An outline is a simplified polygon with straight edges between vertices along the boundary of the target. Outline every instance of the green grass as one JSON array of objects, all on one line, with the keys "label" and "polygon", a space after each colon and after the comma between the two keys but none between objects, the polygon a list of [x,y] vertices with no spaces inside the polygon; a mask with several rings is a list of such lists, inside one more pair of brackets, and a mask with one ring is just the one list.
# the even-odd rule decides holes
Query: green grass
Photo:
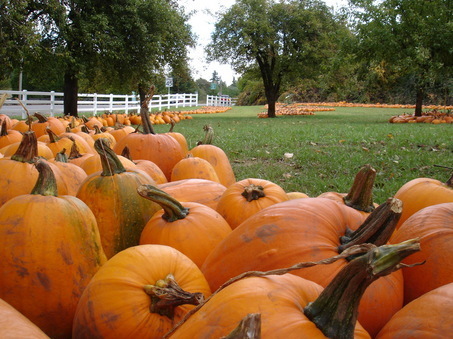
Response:
[{"label": "green grass", "polygon": [[[264,110],[263,106],[247,107],[238,106],[224,113],[210,114],[194,114],[192,120],[185,120],[175,126],[175,131],[184,134],[191,148],[204,137],[203,126],[208,124],[213,127],[215,134],[213,144],[222,148],[228,156],[238,180],[253,177],[257,177],[275,182],[287,191],[299,191],[314,197],[326,191],[348,192],[355,175],[361,166],[368,163],[378,171],[374,188],[374,200],[379,204],[395,194],[399,187],[408,181],[418,177],[431,177],[445,182],[450,176],[452,171],[435,165],[453,167],[453,126],[449,124],[436,125],[428,124],[391,124],[386,121],[392,116],[403,112],[412,113],[410,109],[364,108],[337,107],[334,111],[318,112],[311,116],[280,116],[274,119],[259,119],[256,114]],[[168,126],[156,125],[156,132],[168,132]],[[285,153],[293,153],[293,158],[285,158]]]}]

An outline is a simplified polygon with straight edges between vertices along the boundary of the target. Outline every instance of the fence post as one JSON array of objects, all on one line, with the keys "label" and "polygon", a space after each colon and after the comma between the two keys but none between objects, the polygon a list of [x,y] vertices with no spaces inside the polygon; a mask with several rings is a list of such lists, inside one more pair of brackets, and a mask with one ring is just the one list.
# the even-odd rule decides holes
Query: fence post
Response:
[{"label": "fence post", "polygon": [[54,116],[55,99],[55,91],[51,91],[50,94],[50,116]]},{"label": "fence post", "polygon": [[[28,99],[27,90],[23,90],[22,93],[21,98],[22,104],[23,102],[24,107],[27,107],[27,101]],[[25,119],[26,117],[26,112],[22,112],[22,119]]]},{"label": "fence post", "polygon": [[97,113],[97,93],[94,93],[93,96],[93,115],[95,115],[96,117]]},{"label": "fence post", "polygon": [[110,93],[109,98],[109,111],[112,112],[113,110],[113,95],[114,94]]}]

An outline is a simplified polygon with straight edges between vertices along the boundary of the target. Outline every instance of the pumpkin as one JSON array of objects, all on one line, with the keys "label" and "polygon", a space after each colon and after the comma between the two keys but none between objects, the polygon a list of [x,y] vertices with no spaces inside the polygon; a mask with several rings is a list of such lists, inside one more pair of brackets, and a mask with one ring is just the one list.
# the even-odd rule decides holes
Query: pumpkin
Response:
[{"label": "pumpkin", "polygon": [[190,156],[180,160],[178,163],[176,163],[171,172],[171,176],[170,181],[175,181],[187,179],[202,179],[214,181],[220,183],[219,178],[213,166],[207,161],[201,158],[195,157]]},{"label": "pumpkin", "polygon": [[46,132],[49,137],[49,141],[47,145],[51,150],[53,154],[54,157],[60,152],[64,149],[67,150],[68,154],[69,154],[73,141],[70,139],[66,137],[61,138],[54,133],[51,129],[50,127],[46,127]]},{"label": "pumpkin", "polygon": [[68,192],[67,194],[70,195],[76,196],[76,195],[81,184],[87,177],[86,173],[83,169],[76,165],[68,162],[68,158],[65,152],[64,148],[59,154],[58,152],[55,158],[50,160],[50,163],[54,164],[59,169],[66,184]]},{"label": "pumpkin", "polygon": [[[356,244],[371,243],[382,245],[387,242],[401,213],[401,206],[399,201],[391,199],[377,209],[366,219],[360,212],[327,198],[304,198],[277,203],[261,210],[244,221],[211,252],[202,266],[202,270],[213,291],[229,279],[244,272],[256,270],[263,271],[291,266],[301,261],[316,261],[335,256],[338,252]],[[369,287],[362,299],[359,312],[360,322],[371,335],[377,332],[395,312],[401,308],[403,303],[403,284],[402,273],[398,271],[377,281]],[[347,264],[347,260],[341,260],[324,267],[318,266],[292,272],[294,274],[313,281],[325,287],[341,269]]]},{"label": "pumpkin", "polygon": [[162,207],[162,210],[156,212],[146,225],[141,234],[140,239],[140,244],[158,244],[170,246],[180,251],[192,260],[200,268],[207,256],[219,242],[225,238],[232,231],[230,227],[223,217],[213,209],[202,204],[194,202],[185,202],[181,203],[163,191],[151,185],[141,185],[137,190],[141,196],[158,204]]},{"label": "pumpkin", "polygon": [[58,196],[56,179],[48,163],[42,159],[35,163],[40,175],[31,193],[18,196],[9,200],[0,209],[0,237],[2,241],[0,248],[0,297],[10,304],[52,338],[65,338],[71,335],[72,322],[78,301],[85,287],[93,275],[106,260],[101,243],[95,217],[86,204],[75,197],[67,195]]},{"label": "pumpkin", "polygon": [[453,282],[453,262],[448,254],[453,252],[453,203],[443,203],[426,207],[416,212],[405,221],[392,235],[390,242],[395,243],[403,241],[415,237],[419,237],[422,250],[409,258],[404,262],[407,264],[414,264],[424,262],[424,264],[415,267],[403,268],[404,284],[404,300],[406,304],[426,293],[442,285]]},{"label": "pumpkin", "polygon": [[405,338],[417,339],[434,338],[444,338],[449,337],[453,326],[453,281],[451,283],[441,286],[422,295],[405,306],[393,316],[377,335],[376,339]]},{"label": "pumpkin", "polygon": [[76,166],[82,167],[83,163],[91,157],[96,155],[90,152],[88,153],[81,153],[77,143],[75,140],[72,140],[73,143],[72,143],[70,151],[68,157],[68,161],[73,164],[78,165]]},{"label": "pumpkin", "polygon": [[101,138],[95,141],[95,148],[100,157],[103,171],[94,173],[86,178],[81,184],[77,197],[86,203],[94,213],[99,226],[103,247],[108,258],[128,247],[138,245],[141,232],[150,218],[161,207],[137,195],[137,188],[143,184],[155,184],[153,180],[145,173],[139,170],[126,169],[113,151],[108,145],[108,139]]},{"label": "pumpkin", "polygon": [[187,156],[189,151],[188,148],[188,144],[186,139],[184,135],[178,132],[174,132],[173,130],[176,123],[173,117],[172,119],[171,117],[170,122],[171,126],[170,131],[165,134],[172,136],[179,144],[180,144],[183,151],[183,156],[185,157]]},{"label": "pumpkin", "polygon": [[403,185],[395,194],[395,198],[400,199],[404,205],[403,213],[397,226],[398,229],[412,214],[424,208],[433,205],[442,203],[453,202],[453,175],[445,184],[439,180],[430,178],[418,178],[411,180]]},{"label": "pumpkin", "polygon": [[225,190],[218,203],[216,209],[227,221],[233,229],[249,217],[261,210],[267,207],[280,202],[287,201],[288,197],[286,193],[279,185],[267,180],[255,178],[246,178],[231,185]]},{"label": "pumpkin", "polygon": [[[33,188],[38,177],[38,172],[34,165],[35,160],[38,155],[38,143],[34,131],[24,132],[23,138],[16,152],[8,159],[2,159],[0,162],[0,206],[10,199],[19,195],[28,194]],[[60,195],[67,194],[67,187],[59,170],[53,164],[51,166],[57,179],[58,187],[58,191]]]},{"label": "pumpkin", "polygon": [[5,118],[1,123],[0,128],[0,149],[1,149],[11,144],[16,142],[20,142],[22,139],[22,135],[23,134],[18,131],[10,129],[7,128],[7,122]]},{"label": "pumpkin", "polygon": [[159,167],[153,162],[149,160],[142,160],[144,159],[134,160],[131,158],[129,148],[126,146],[120,155],[132,161],[136,166],[136,168],[141,170],[145,172],[154,180],[156,184],[160,184],[167,183],[168,181],[165,175]]},{"label": "pumpkin", "polygon": [[115,146],[116,142],[116,140],[114,136],[108,132],[103,132],[96,124],[94,127],[95,132],[92,136],[93,139],[96,140],[99,138],[104,138],[108,139],[110,143],[110,147],[112,148]]},{"label": "pumpkin", "polygon": [[179,143],[174,138],[169,135],[155,133],[149,117],[148,107],[148,103],[154,92],[153,87],[148,96],[148,101],[145,101],[140,111],[142,118],[143,133],[132,133],[126,136],[119,141],[114,148],[114,151],[119,155],[127,145],[130,149],[130,153],[133,159],[141,159],[153,161],[163,172],[169,181],[171,178],[171,170],[177,162],[184,158],[184,153]]},{"label": "pumpkin", "polygon": [[[106,338],[160,338],[182,319],[185,314],[203,299],[211,294],[209,287],[203,275],[195,264],[183,254],[171,247],[162,245],[140,245],[123,250],[110,259],[91,280],[80,299],[74,319],[72,339],[101,337]],[[174,297],[173,302],[165,304],[165,296]]]},{"label": "pumpkin", "polygon": [[212,208],[216,209],[219,200],[226,189],[226,187],[220,183],[209,180],[201,179],[183,179],[185,180],[180,180],[158,185],[156,186],[169,194],[179,201],[184,202],[191,201],[200,203]]},{"label": "pumpkin", "polygon": [[[50,159],[54,157],[52,150],[48,147],[46,143],[38,141],[37,142],[37,156],[42,157],[46,159]],[[15,154],[18,150],[21,144],[21,142],[15,142],[5,147],[0,150],[4,155],[6,157],[10,157]]]},{"label": "pumpkin", "polygon": [[129,134],[134,132],[135,130],[133,127],[129,126],[124,126],[118,125],[120,126],[115,126],[114,130],[109,131],[110,134],[114,136],[114,137],[117,142],[124,137]]},{"label": "pumpkin", "polygon": [[195,157],[203,158],[212,164],[222,184],[227,187],[235,183],[236,179],[228,157],[224,151],[221,148],[214,145],[204,143],[206,144],[200,144],[192,148],[189,153],[190,154]]},{"label": "pumpkin", "polygon": [[403,244],[373,248],[366,253],[353,260],[340,271],[325,289],[314,282],[291,274],[273,275],[270,271],[266,275],[255,277],[251,271],[248,277],[234,281],[218,291],[194,313],[168,334],[172,339],[185,338],[221,338],[231,332],[239,321],[248,314],[261,313],[261,334],[263,338],[371,338],[357,321],[358,308],[361,296],[368,286],[379,278],[387,275],[398,268],[401,260],[419,249],[418,243],[413,242]]},{"label": "pumpkin", "polygon": [[48,126],[56,135],[60,135],[60,134],[65,132],[65,127],[64,125],[58,118],[54,117],[45,117],[44,115],[37,113],[33,114],[38,120],[33,122],[31,125],[31,130],[35,131],[37,137],[39,137],[46,134],[46,130]]},{"label": "pumpkin", "polygon": [[0,337],[4,339],[28,338],[41,339],[46,339],[50,338],[43,332],[34,324],[22,314],[4,300],[0,299]]},{"label": "pumpkin", "polygon": [[289,200],[294,199],[304,198],[308,198],[309,197],[306,193],[294,191],[295,192],[287,192],[287,196]]}]

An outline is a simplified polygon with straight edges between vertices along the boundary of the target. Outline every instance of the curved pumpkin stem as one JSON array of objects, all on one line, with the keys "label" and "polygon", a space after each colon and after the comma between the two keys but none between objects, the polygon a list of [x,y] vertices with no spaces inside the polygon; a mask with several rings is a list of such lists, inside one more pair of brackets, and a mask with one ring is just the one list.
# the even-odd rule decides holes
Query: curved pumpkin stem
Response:
[{"label": "curved pumpkin stem", "polygon": [[129,147],[126,145],[123,149],[121,153],[121,157],[122,156],[128,159],[129,160],[133,161],[131,156]]},{"label": "curved pumpkin stem", "polygon": [[341,245],[339,247],[339,253],[354,245],[366,243],[370,243],[379,246],[386,244],[390,238],[402,214],[402,204],[401,200],[394,198],[390,198],[383,204],[382,204],[371,213],[363,223],[356,231],[350,232],[340,238]]},{"label": "curved pumpkin stem", "polygon": [[164,212],[162,218],[169,222],[173,222],[177,220],[184,219],[189,213],[189,208],[185,208],[179,201],[172,197],[167,193],[151,185],[142,185],[137,188],[137,191],[141,196],[158,204],[163,208]]},{"label": "curved pumpkin stem", "polygon": [[203,140],[197,142],[197,145],[201,145],[212,144],[214,136],[214,131],[211,125],[205,125],[203,128],[204,132],[205,130],[205,135]]},{"label": "curved pumpkin stem", "polygon": [[61,138],[57,135],[51,130],[50,126],[47,126],[46,128],[46,132],[49,136],[50,141],[49,142],[49,143],[53,143],[58,142]]},{"label": "curved pumpkin stem", "polygon": [[82,157],[82,154],[80,152],[79,147],[78,147],[76,142],[74,138],[70,136],[68,138],[72,141],[72,145],[70,151],[68,159],[73,159],[77,158]]},{"label": "curved pumpkin stem", "polygon": [[109,146],[109,140],[106,138],[100,138],[95,141],[94,146],[95,149],[100,156],[101,161],[103,170],[101,174],[103,176],[111,176],[125,172],[126,170],[116,154]]},{"label": "curved pumpkin stem", "polygon": [[149,103],[152,99],[155,90],[155,86],[151,86],[149,92],[148,92],[144,101],[141,106],[140,110],[140,114],[143,127],[143,133],[146,134],[155,134],[150,118],[149,113]]},{"label": "curved pumpkin stem", "polygon": [[265,197],[264,188],[260,185],[256,185],[252,184],[250,185],[245,187],[243,192],[240,194],[249,202],[250,202],[254,200],[258,200],[260,198]]},{"label": "curved pumpkin stem", "polygon": [[55,157],[55,161],[59,162],[68,163],[68,156],[64,153],[66,152],[66,148],[64,148],[59,152],[57,153]]},{"label": "curved pumpkin stem", "polygon": [[356,175],[352,186],[348,194],[343,198],[346,205],[360,211],[369,212],[373,211],[374,209],[372,193],[374,183],[376,175],[376,170],[367,164],[362,167]]},{"label": "curved pumpkin stem", "polygon": [[6,120],[5,118],[2,122],[1,126],[0,127],[0,136],[7,136],[8,134],[7,129]]},{"label": "curved pumpkin stem", "polygon": [[37,118],[39,123],[44,123],[48,121],[47,117],[46,117],[43,115],[39,113],[34,113],[34,116]]},{"label": "curved pumpkin stem", "polygon": [[31,193],[31,194],[35,195],[52,196],[58,196],[57,184],[55,176],[51,168],[47,162],[42,159],[38,159],[35,165],[36,169],[38,170],[39,174],[37,181]]},{"label": "curved pumpkin stem", "polygon": [[219,338],[222,339],[257,339],[261,338],[261,313],[254,313],[252,314],[248,314],[241,320],[239,324],[231,333],[226,336]]},{"label": "curved pumpkin stem", "polygon": [[170,274],[164,279],[159,280],[153,285],[144,285],[144,291],[151,297],[150,312],[159,314],[173,320],[175,308],[183,304],[197,305],[201,303],[204,298],[203,294],[199,292],[193,293],[185,291],[180,287],[173,276]]},{"label": "curved pumpkin stem", "polygon": [[14,155],[11,156],[11,159],[17,161],[30,163],[34,163],[34,159],[38,156],[38,143],[36,135],[34,131],[28,131],[24,133],[20,144]]},{"label": "curved pumpkin stem", "polygon": [[353,334],[357,319],[359,302],[366,288],[374,281],[399,269],[404,266],[401,262],[404,258],[420,250],[419,239],[412,239],[396,245],[387,245],[375,248],[371,250],[367,253],[353,260],[341,270],[323,291],[316,300],[309,304],[304,309],[304,314],[329,338],[353,338]]}]

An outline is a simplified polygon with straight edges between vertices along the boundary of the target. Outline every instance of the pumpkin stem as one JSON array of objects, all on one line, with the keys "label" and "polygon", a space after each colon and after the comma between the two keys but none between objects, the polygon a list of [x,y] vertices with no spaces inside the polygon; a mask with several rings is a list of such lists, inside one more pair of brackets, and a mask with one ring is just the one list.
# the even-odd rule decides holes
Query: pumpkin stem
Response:
[{"label": "pumpkin stem", "polygon": [[36,135],[34,131],[28,131],[24,133],[20,144],[14,155],[12,155],[10,159],[22,162],[33,163],[35,158],[38,156],[38,143]]},{"label": "pumpkin stem", "polygon": [[376,170],[368,164],[362,167],[356,175],[352,186],[348,194],[343,198],[346,205],[360,211],[369,212],[373,211],[374,209],[372,193],[374,183],[376,175]]},{"label": "pumpkin stem", "polygon": [[189,214],[189,208],[184,207],[180,202],[171,196],[167,193],[151,185],[142,185],[137,188],[137,192],[143,197],[156,203],[160,205],[164,211],[162,218],[168,222],[173,222],[178,220],[183,219]]},{"label": "pumpkin stem", "polygon": [[249,202],[250,202],[254,200],[258,200],[260,198],[265,197],[264,188],[260,185],[256,185],[252,184],[250,185],[245,187],[243,192],[240,194]]},{"label": "pumpkin stem", "polygon": [[0,127],[0,136],[7,136],[8,134],[7,129],[6,120],[5,118],[2,122],[1,126]]},{"label": "pumpkin stem", "polygon": [[99,134],[103,133],[101,129],[100,129],[98,125],[94,125],[95,134]]},{"label": "pumpkin stem", "polygon": [[155,90],[155,86],[153,84],[148,92],[141,106],[140,110],[140,114],[143,127],[143,133],[146,134],[155,134],[150,118],[149,113],[149,103],[152,99]]},{"label": "pumpkin stem", "polygon": [[213,128],[209,125],[205,125],[203,128],[204,132],[205,130],[205,135],[203,140],[197,142],[197,145],[201,145],[212,144],[214,136],[214,132]]},{"label": "pumpkin stem", "polygon": [[72,142],[72,144],[69,155],[69,159],[73,159],[78,158],[82,156],[74,138],[70,136],[68,137]]},{"label": "pumpkin stem", "polygon": [[261,338],[261,313],[254,313],[252,314],[248,314],[242,319],[237,327],[231,332],[226,336],[219,338],[222,339],[257,339]]},{"label": "pumpkin stem", "polygon": [[54,143],[58,142],[61,138],[59,137],[51,130],[50,126],[47,126],[46,129],[47,134],[49,135],[49,139],[50,139],[49,143]]},{"label": "pumpkin stem", "polygon": [[55,161],[59,162],[68,163],[68,156],[64,153],[66,152],[66,148],[64,148],[59,152],[57,153],[55,157]]},{"label": "pumpkin stem", "polygon": [[125,172],[126,170],[116,154],[109,146],[109,140],[106,138],[99,138],[94,142],[94,147],[96,151],[100,156],[102,166],[103,170],[101,174],[103,176],[111,176]]},{"label": "pumpkin stem", "polygon": [[389,198],[386,202],[377,207],[366,219],[363,223],[357,230],[352,232],[350,231],[340,238],[341,245],[339,247],[339,253],[354,245],[366,243],[370,243],[379,246],[386,244],[393,232],[399,219],[400,219],[402,211],[402,201],[396,198]]},{"label": "pumpkin stem", "polygon": [[123,149],[121,153],[121,157],[122,156],[132,161],[132,157],[131,156],[129,147],[126,145]]},{"label": "pumpkin stem", "polygon": [[338,273],[328,286],[323,291],[316,300],[308,304],[304,309],[305,315],[323,332],[326,337],[335,339],[352,338],[357,319],[359,302],[366,288],[374,281],[381,277],[389,274],[403,267],[402,260],[408,256],[420,250],[419,239],[412,239],[401,243],[393,245],[386,245],[372,249],[367,253],[354,259]]},{"label": "pumpkin stem", "polygon": [[173,321],[175,308],[183,304],[197,305],[201,303],[204,298],[203,294],[199,292],[193,293],[185,291],[179,286],[172,274],[170,274],[164,279],[159,280],[153,285],[144,285],[144,291],[151,297],[150,312],[165,316]]},{"label": "pumpkin stem", "polygon": [[50,166],[46,161],[42,159],[38,159],[35,164],[36,169],[38,170],[39,174],[37,181],[31,193],[31,194],[35,195],[52,196],[58,196],[57,184],[55,176]]},{"label": "pumpkin stem", "polygon": [[90,134],[90,128],[89,130],[88,126],[84,125],[81,126],[81,131],[87,134]]},{"label": "pumpkin stem", "polygon": [[43,115],[39,113],[34,113],[34,116],[38,119],[38,123],[44,123],[48,121],[47,117],[46,117]]}]

